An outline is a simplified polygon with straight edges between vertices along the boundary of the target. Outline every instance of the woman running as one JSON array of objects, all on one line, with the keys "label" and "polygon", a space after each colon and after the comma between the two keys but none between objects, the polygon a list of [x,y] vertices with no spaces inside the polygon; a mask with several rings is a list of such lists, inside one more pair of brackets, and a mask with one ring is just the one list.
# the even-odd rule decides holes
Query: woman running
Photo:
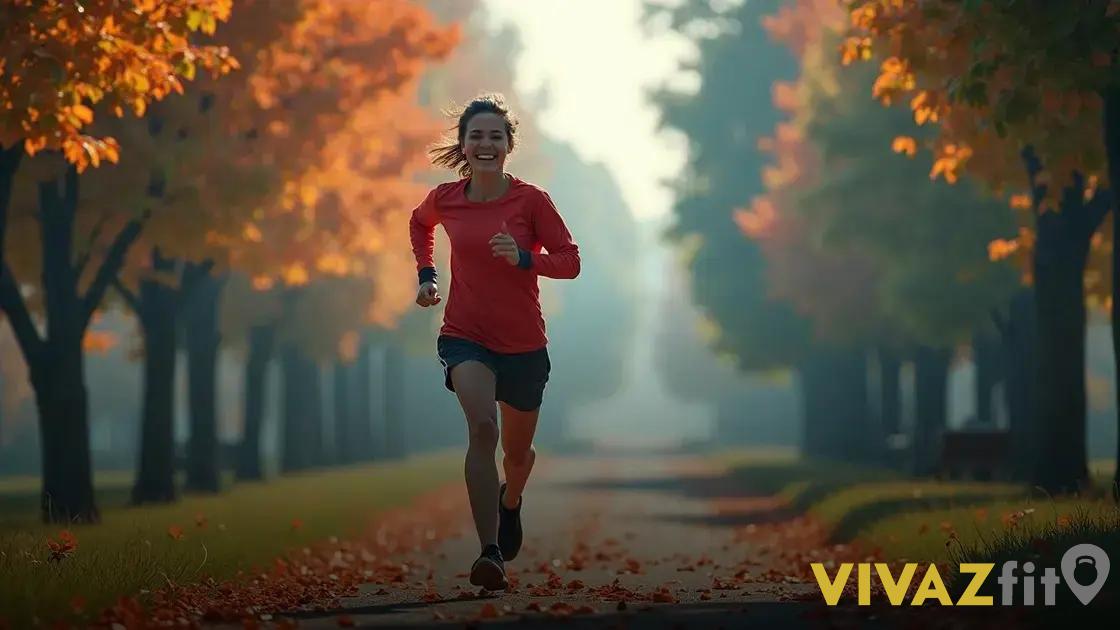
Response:
[{"label": "woman running", "polygon": [[[473,517],[482,549],[470,572],[470,583],[491,590],[505,590],[507,583],[503,562],[514,559],[522,546],[521,498],[535,460],[533,440],[544,390],[551,370],[537,277],[573,279],[581,272],[579,250],[549,195],[542,189],[505,172],[505,160],[515,146],[517,123],[500,94],[480,95],[459,112],[455,138],[431,150],[433,164],[458,170],[460,180],[436,186],[412,213],[409,232],[419,275],[418,305],[425,308],[441,302],[433,259],[435,225],[442,224],[451,244],[451,283],[437,346],[446,388],[456,393],[467,421],[469,441],[465,461],[465,479]],[[498,416],[495,402],[500,403],[504,482],[500,484],[494,456],[499,438]]]}]

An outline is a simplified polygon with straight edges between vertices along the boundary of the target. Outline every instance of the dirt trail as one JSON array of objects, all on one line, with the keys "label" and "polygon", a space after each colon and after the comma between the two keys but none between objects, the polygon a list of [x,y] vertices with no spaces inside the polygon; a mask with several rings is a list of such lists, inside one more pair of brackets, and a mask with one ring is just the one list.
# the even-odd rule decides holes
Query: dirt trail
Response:
[{"label": "dirt trail", "polygon": [[406,578],[393,584],[363,584],[360,596],[344,599],[342,610],[295,616],[301,627],[324,628],[350,624],[357,626],[412,626],[493,622],[548,623],[562,616],[577,627],[608,627],[637,624],[646,627],[690,625],[740,627],[745,623],[813,628],[821,614],[817,587],[778,571],[785,554],[746,541],[736,520],[754,514],[760,524],[781,515],[778,504],[765,497],[718,498],[722,471],[695,457],[571,457],[551,460],[536,473],[525,496],[523,514],[526,537],[521,555],[507,565],[512,587],[507,593],[489,594],[470,586],[465,575],[479,548],[464,502],[461,531],[431,552],[402,555]]}]

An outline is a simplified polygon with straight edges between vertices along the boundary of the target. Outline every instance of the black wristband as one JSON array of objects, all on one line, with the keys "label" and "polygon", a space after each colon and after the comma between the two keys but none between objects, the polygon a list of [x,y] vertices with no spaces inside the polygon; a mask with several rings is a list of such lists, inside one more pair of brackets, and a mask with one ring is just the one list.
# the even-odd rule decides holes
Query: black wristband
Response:
[{"label": "black wristband", "polygon": [[518,267],[522,269],[528,269],[532,267],[532,257],[531,253],[527,250],[519,248],[519,254]]},{"label": "black wristband", "polygon": [[438,275],[435,267],[425,267],[420,269],[418,274],[419,278],[419,284],[422,285],[425,283],[430,282],[434,283],[437,281]]}]

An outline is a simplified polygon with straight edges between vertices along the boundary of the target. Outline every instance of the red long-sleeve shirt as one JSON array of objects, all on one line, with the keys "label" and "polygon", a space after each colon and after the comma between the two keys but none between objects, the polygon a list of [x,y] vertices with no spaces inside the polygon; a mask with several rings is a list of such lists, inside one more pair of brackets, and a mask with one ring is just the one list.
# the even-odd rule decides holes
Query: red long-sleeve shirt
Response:
[{"label": "red long-sleeve shirt", "polygon": [[[538,276],[565,279],[575,278],[580,273],[580,257],[578,247],[548,194],[541,188],[511,176],[510,188],[497,200],[478,202],[467,199],[465,190],[468,179],[442,184],[433,189],[413,212],[410,221],[410,238],[418,269],[433,267],[434,231],[437,224],[443,225],[451,244],[451,285],[447,295],[441,334],[472,340],[495,352],[507,353],[528,352],[547,345],[546,327],[539,300]],[[503,258],[493,256],[489,240],[502,229],[503,221],[520,248],[530,253],[528,268],[512,265]]]}]

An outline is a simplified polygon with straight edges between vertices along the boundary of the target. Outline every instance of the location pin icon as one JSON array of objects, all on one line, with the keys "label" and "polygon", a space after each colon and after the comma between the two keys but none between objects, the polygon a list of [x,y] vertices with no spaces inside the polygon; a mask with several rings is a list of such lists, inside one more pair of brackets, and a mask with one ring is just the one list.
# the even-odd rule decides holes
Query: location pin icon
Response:
[{"label": "location pin icon", "polygon": [[[1095,545],[1085,543],[1072,546],[1063,556],[1061,562],[1061,570],[1067,585],[1080,602],[1086,605],[1095,598],[1104,585],[1108,575],[1110,567],[1109,557],[1104,550]],[[1079,582],[1076,575],[1078,567],[1091,566],[1095,571],[1095,578],[1089,585]],[[1082,568],[1081,572],[1086,575],[1089,570]]]}]

